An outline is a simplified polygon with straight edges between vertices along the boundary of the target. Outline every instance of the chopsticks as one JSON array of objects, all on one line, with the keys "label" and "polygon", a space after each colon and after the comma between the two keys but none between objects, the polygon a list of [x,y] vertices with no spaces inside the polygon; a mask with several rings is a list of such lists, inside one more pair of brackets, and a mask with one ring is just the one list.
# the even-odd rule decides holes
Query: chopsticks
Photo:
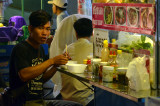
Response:
[{"label": "chopsticks", "polygon": [[66,58],[68,53],[67,48],[67,43],[66,45],[66,49],[65,47],[66,51]]}]

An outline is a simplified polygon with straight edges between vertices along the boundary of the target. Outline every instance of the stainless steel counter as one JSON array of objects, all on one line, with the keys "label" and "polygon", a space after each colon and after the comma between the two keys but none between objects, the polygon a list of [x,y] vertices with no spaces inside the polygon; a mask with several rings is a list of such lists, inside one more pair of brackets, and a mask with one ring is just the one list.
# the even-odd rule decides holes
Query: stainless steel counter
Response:
[{"label": "stainless steel counter", "polygon": [[136,102],[144,101],[142,100],[146,98],[147,97],[151,97],[149,96],[156,97],[160,97],[160,90],[152,90],[138,91],[138,92],[133,90],[128,87],[128,86],[116,83],[110,83],[98,81],[100,80],[98,79],[93,78],[92,74],[90,73],[84,73],[78,74],[72,73],[67,70],[66,70],[59,68],[58,67],[58,71],[62,73],[66,74],[75,78],[81,81],[84,81],[91,84],[92,85],[107,91],[123,97]]}]

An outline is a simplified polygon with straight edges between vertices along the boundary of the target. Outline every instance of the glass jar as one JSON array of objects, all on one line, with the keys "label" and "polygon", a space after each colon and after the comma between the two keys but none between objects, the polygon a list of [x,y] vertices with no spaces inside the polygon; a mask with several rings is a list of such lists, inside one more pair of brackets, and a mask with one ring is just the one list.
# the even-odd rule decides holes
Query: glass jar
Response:
[{"label": "glass jar", "polygon": [[117,68],[118,80],[118,82],[119,84],[128,85],[128,81],[126,75],[127,68]]},{"label": "glass jar", "polygon": [[99,78],[99,64],[101,60],[102,59],[92,59],[92,73],[94,78]]},{"label": "glass jar", "polygon": [[110,66],[103,66],[102,75],[102,80],[105,82],[113,82],[113,77],[114,67]]}]

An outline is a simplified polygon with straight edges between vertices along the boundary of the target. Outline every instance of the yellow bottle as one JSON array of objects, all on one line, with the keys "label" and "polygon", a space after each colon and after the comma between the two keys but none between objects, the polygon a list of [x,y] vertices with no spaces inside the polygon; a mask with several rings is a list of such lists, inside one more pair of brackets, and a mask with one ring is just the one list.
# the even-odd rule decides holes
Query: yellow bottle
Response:
[{"label": "yellow bottle", "polygon": [[101,61],[103,62],[107,62],[109,58],[109,53],[108,44],[108,40],[104,40],[103,43],[103,47],[101,51]]}]

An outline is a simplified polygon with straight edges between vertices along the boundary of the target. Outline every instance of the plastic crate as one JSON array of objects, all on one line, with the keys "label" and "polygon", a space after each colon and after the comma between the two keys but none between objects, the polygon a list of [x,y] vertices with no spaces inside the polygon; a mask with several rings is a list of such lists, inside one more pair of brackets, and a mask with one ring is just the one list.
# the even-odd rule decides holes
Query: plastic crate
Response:
[{"label": "plastic crate", "polygon": [[0,73],[2,78],[1,78],[7,87],[8,85],[9,87],[9,69],[0,69]]},{"label": "plastic crate", "polygon": [[0,69],[8,69],[9,67],[9,58],[11,57],[7,56],[9,57],[0,57]]},{"label": "plastic crate", "polygon": [[15,46],[13,45],[0,45],[0,59],[2,55],[3,56],[10,56],[13,48]]}]

